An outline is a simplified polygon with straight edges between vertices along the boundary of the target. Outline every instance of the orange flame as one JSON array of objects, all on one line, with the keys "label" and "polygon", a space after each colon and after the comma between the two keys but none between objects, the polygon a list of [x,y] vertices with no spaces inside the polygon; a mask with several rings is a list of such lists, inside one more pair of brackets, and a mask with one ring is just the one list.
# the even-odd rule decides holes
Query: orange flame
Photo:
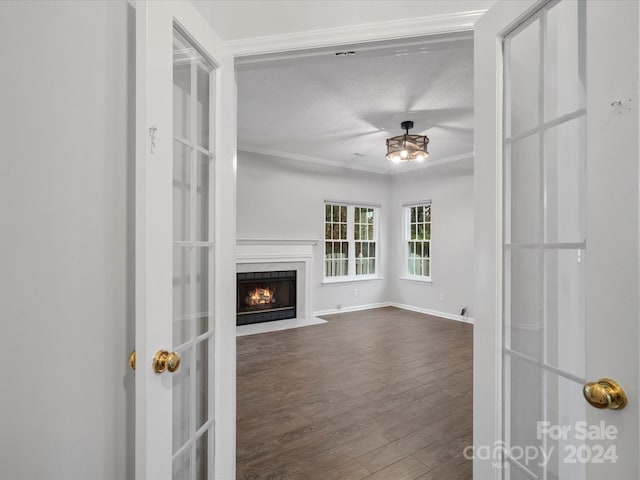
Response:
[{"label": "orange flame", "polygon": [[270,289],[266,288],[256,288],[248,294],[250,306],[263,305],[274,303],[275,299],[273,293]]}]

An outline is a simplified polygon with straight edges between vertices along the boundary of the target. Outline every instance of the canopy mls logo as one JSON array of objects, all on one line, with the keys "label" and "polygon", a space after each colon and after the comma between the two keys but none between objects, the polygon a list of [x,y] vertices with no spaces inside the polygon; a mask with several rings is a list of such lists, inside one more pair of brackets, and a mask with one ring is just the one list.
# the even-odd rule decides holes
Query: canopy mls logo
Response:
[{"label": "canopy mls logo", "polygon": [[613,425],[608,425],[603,421],[596,425],[591,425],[584,421],[579,421],[574,424],[552,424],[547,421],[538,421],[536,425],[536,437],[539,443],[532,445],[510,445],[502,441],[497,441],[493,445],[467,446],[463,451],[464,457],[468,460],[478,459],[493,462],[495,468],[504,468],[509,466],[508,461],[516,462],[526,467],[536,466],[545,467],[551,463],[580,464],[593,464],[616,463],[618,458],[615,444],[611,442],[617,439],[618,431],[617,427]]},{"label": "canopy mls logo", "polygon": [[526,466],[535,465],[542,467],[548,465],[554,450],[552,447],[546,449],[541,446],[528,445],[523,447],[518,445],[510,446],[502,441],[497,441],[491,446],[480,446],[476,449],[472,446],[467,446],[462,453],[467,460],[479,459],[480,460],[491,460],[495,467],[503,468],[507,466],[506,459],[514,460]]}]

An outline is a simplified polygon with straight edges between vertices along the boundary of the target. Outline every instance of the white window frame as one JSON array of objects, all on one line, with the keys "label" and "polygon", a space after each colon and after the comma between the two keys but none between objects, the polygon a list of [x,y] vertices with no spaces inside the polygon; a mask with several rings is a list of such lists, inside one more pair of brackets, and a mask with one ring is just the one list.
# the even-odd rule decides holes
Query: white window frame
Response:
[{"label": "white window frame", "polygon": [[402,237],[403,241],[403,263],[401,279],[409,280],[428,283],[432,283],[433,261],[433,209],[431,213],[429,246],[429,275],[422,275],[410,274],[408,266],[409,256],[409,242],[412,240],[410,231],[411,219],[411,209],[420,206],[428,206],[432,207],[432,200],[419,201],[403,204],[402,209],[403,225],[402,223],[403,233]]},{"label": "white window frame", "polygon": [[[381,267],[380,234],[379,236],[381,219],[380,212],[381,210],[380,205],[375,205],[364,203],[333,200],[325,200],[322,213],[323,225],[323,284],[366,281],[369,280],[377,280],[382,278],[380,271]],[[347,239],[349,255],[347,265],[347,275],[326,276],[326,263],[327,259],[326,248],[326,235],[325,231],[326,219],[326,205],[347,206]],[[375,244],[376,256],[372,257],[375,261],[375,274],[356,274],[355,239],[355,208],[360,208],[373,209],[374,213],[373,232],[373,241]]]}]

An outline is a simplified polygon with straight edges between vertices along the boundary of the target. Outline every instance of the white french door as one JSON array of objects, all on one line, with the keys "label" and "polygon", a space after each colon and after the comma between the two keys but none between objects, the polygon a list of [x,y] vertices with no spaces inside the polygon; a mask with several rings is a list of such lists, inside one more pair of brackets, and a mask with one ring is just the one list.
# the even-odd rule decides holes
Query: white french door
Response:
[{"label": "white french door", "polygon": [[141,1],[136,4],[137,52],[136,141],[136,478],[142,480],[172,480],[235,479],[235,84],[233,59],[215,33],[189,1]]},{"label": "white french door", "polygon": [[[640,454],[638,393],[639,367],[639,212],[638,84],[639,76],[639,2],[559,0],[555,1],[498,2],[476,25],[475,133],[476,271],[474,478],[515,480],[528,479],[638,479]],[[610,383],[604,379],[614,379],[627,394],[627,406],[618,409]]]}]

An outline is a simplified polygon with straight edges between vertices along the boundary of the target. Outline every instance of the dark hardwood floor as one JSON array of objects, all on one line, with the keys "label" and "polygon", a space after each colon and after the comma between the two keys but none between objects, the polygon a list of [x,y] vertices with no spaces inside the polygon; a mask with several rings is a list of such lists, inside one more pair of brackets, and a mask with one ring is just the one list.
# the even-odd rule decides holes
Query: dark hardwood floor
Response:
[{"label": "dark hardwood floor", "polygon": [[237,338],[237,479],[408,480],[467,480],[472,478],[471,463],[463,458],[463,449],[472,443],[472,325],[388,307],[371,310],[327,316],[328,324]]}]

